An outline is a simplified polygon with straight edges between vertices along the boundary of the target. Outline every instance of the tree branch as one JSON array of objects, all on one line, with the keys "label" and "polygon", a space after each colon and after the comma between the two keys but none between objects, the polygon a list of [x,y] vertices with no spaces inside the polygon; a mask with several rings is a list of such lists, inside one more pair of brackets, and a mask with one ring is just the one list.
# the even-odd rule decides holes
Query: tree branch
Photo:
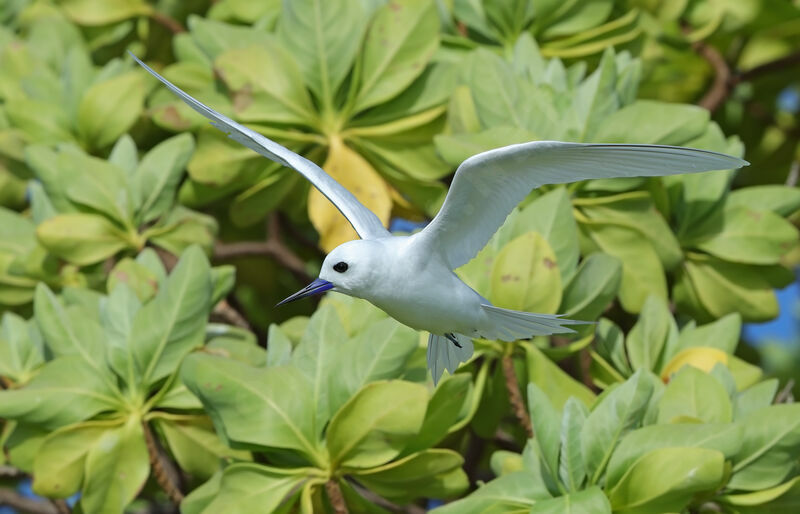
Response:
[{"label": "tree branch", "polygon": [[185,27],[179,22],[167,14],[155,11],[150,14],[150,18],[157,23],[168,29],[172,34],[178,34],[186,31]]},{"label": "tree branch", "polygon": [[528,439],[534,436],[531,421],[524,404],[513,364],[513,358],[509,355],[502,356],[502,367],[505,378],[505,382],[509,396],[509,400],[512,406],[515,415],[527,433]]},{"label": "tree branch", "polygon": [[14,490],[5,488],[0,488],[0,505],[5,505],[17,510],[33,514],[60,514],[59,509],[54,505],[49,502],[36,500],[22,496]]},{"label": "tree branch", "polygon": [[158,444],[147,422],[143,420],[142,425],[149,456],[150,463],[157,482],[161,488],[165,491],[172,502],[177,506],[183,500],[184,496],[177,484],[177,472],[169,461],[163,456]]},{"label": "tree branch", "polygon": [[349,514],[348,509],[343,497],[341,489],[338,483],[335,479],[330,479],[325,485],[327,495],[336,514]]},{"label": "tree branch", "polygon": [[754,67],[748,70],[737,73],[732,80],[736,83],[754,79],[766,74],[790,68],[800,63],[800,51],[794,53]]},{"label": "tree branch", "polygon": [[269,235],[267,241],[261,242],[216,243],[214,250],[214,258],[218,260],[230,260],[240,258],[258,256],[264,256],[272,258],[303,282],[309,282],[311,278],[306,271],[304,262],[289,248],[283,244],[280,234],[280,227],[277,215],[273,213],[269,219]]},{"label": "tree branch", "polygon": [[786,403],[790,403],[794,400],[792,392],[795,383],[794,379],[790,379],[786,383],[784,387],[776,396],[774,400],[774,404]]},{"label": "tree branch", "polygon": [[229,304],[227,300],[223,299],[215,306],[211,314],[215,316],[231,325],[251,331],[251,327],[248,321],[244,317],[244,316],[237,311]]},{"label": "tree branch", "polygon": [[730,69],[724,58],[715,47],[708,45],[701,41],[692,44],[692,48],[709,63],[714,71],[714,78],[711,86],[702,98],[698,101],[698,105],[707,109],[712,112],[716,110],[725,100],[733,86]]}]

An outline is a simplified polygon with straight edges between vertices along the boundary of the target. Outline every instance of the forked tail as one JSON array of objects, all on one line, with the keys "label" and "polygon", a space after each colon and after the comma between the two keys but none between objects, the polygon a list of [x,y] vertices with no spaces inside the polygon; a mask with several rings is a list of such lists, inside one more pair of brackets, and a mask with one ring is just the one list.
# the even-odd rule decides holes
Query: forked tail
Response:
[{"label": "forked tail", "polygon": [[459,343],[460,347],[446,337],[430,334],[428,342],[427,355],[427,363],[433,379],[434,385],[438,383],[445,369],[452,375],[455,371],[461,362],[465,362],[471,358],[474,350],[473,342],[470,338],[457,334],[451,334]]},{"label": "forked tail", "polygon": [[512,341],[530,338],[534,336],[556,334],[572,333],[576,332],[568,325],[578,325],[593,324],[593,322],[565,319],[557,315],[532,313],[528,312],[510,310],[483,304],[482,308],[487,314],[493,326],[489,329],[490,333],[482,334],[488,339],[497,339],[505,341]]}]

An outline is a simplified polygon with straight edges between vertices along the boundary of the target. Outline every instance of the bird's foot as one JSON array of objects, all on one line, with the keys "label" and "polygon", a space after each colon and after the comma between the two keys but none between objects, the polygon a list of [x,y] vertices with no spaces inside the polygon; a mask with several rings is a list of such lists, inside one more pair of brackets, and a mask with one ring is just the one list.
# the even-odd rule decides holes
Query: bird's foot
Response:
[{"label": "bird's foot", "polygon": [[454,334],[450,333],[445,333],[445,337],[457,347],[462,349],[462,346],[458,341]]}]

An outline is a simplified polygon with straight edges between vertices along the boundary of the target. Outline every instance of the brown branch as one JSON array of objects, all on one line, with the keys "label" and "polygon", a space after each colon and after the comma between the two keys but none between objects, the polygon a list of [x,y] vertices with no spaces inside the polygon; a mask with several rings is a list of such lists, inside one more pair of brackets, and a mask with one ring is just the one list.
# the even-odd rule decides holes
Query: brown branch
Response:
[{"label": "brown branch", "polygon": [[724,102],[733,86],[731,71],[727,63],[721,54],[715,47],[708,45],[701,41],[692,44],[692,48],[709,63],[714,71],[714,78],[711,87],[698,102],[698,105],[707,109],[713,112]]},{"label": "brown branch", "polygon": [[222,320],[231,325],[248,330],[252,330],[249,322],[224,299],[215,306],[212,312],[212,315],[217,317]]},{"label": "brown branch", "polygon": [[793,403],[794,399],[792,392],[795,383],[794,379],[790,379],[786,383],[784,387],[776,396],[774,400],[774,404],[789,403]]},{"label": "brown branch", "polygon": [[800,64],[800,51],[754,67],[748,70],[737,73],[733,78],[733,81],[738,84],[740,82],[754,79],[763,75],[793,67],[795,65]]},{"label": "brown branch", "polygon": [[152,20],[168,29],[172,34],[178,34],[186,31],[185,27],[179,22],[170,16],[166,14],[156,11],[154,11],[149,15]]},{"label": "brown branch", "polygon": [[311,278],[306,271],[304,262],[289,248],[283,243],[280,234],[280,227],[277,215],[273,214],[269,219],[269,235],[267,241],[261,242],[216,243],[214,250],[214,258],[218,260],[228,260],[247,257],[264,256],[272,258],[303,282],[309,282]]},{"label": "brown branch", "polygon": [[57,499],[49,501],[55,507],[59,514],[70,514],[71,510],[67,502],[63,499]]},{"label": "brown branch", "polygon": [[18,469],[14,467],[6,465],[0,465],[0,478],[16,478],[24,476],[24,473]]},{"label": "brown branch", "polygon": [[362,486],[358,483],[352,480],[348,480],[349,483],[360,495],[371,503],[391,512],[413,514],[424,514],[426,510],[416,505],[412,504],[405,506],[400,506],[386,499],[374,492]]},{"label": "brown branch", "polygon": [[342,492],[338,482],[334,478],[325,483],[326,492],[332,506],[336,514],[349,514],[347,506],[344,500]]},{"label": "brown branch", "polygon": [[183,500],[184,496],[177,484],[177,473],[170,462],[163,456],[158,444],[147,422],[143,420],[142,425],[149,456],[150,463],[157,482],[161,488],[165,491],[172,502],[177,505]]},{"label": "brown branch", "polygon": [[56,506],[49,502],[36,500],[24,497],[12,489],[0,488],[0,505],[5,505],[17,510],[33,514],[61,514]]},{"label": "brown branch", "polygon": [[800,161],[794,160],[791,165],[789,173],[785,182],[785,185],[789,187],[794,187],[797,183],[800,176]]},{"label": "brown branch", "polygon": [[515,415],[525,430],[529,439],[534,436],[530,418],[525,407],[513,364],[513,358],[509,355],[502,356],[502,367],[505,378],[506,387],[509,395],[509,400],[512,406]]}]

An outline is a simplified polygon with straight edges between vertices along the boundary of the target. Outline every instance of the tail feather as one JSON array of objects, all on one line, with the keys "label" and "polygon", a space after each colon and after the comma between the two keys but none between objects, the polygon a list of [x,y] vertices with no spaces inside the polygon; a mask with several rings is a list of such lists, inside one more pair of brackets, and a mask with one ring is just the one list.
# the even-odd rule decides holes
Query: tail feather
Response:
[{"label": "tail feather", "polygon": [[473,342],[470,338],[456,334],[455,336],[461,346],[461,349],[443,336],[439,336],[431,333],[428,340],[427,357],[428,368],[430,371],[435,385],[437,384],[446,369],[452,375],[458,367],[461,362],[465,362],[472,357],[474,350]]},{"label": "tail feather", "polygon": [[494,324],[494,333],[484,334],[487,338],[509,341],[528,338],[540,335],[575,333],[568,325],[578,325],[593,324],[593,322],[565,319],[557,315],[532,313],[505,309],[489,305],[482,305],[482,307]]}]

